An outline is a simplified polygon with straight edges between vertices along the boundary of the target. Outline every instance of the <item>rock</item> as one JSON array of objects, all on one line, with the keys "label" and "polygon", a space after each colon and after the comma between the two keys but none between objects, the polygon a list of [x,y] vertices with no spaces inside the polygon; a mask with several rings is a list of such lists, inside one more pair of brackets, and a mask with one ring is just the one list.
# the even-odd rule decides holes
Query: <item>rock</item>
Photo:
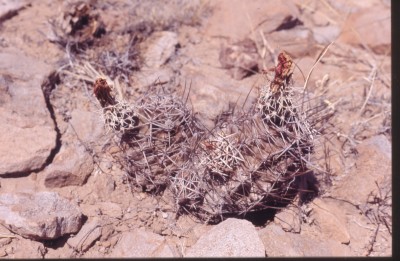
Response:
[{"label": "rock", "polygon": [[20,239],[18,243],[13,250],[12,253],[7,256],[8,258],[19,259],[43,259],[47,251],[43,243],[38,242],[26,239]]},{"label": "rock", "polygon": [[255,228],[249,221],[237,219],[229,218],[211,229],[204,235],[189,249],[185,255],[185,257],[265,257],[265,249],[263,244],[259,237]]},{"label": "rock", "polygon": [[27,1],[19,0],[12,1],[4,0],[0,0],[0,23],[1,23],[6,20],[9,19],[18,13],[18,11],[22,9],[27,5]]},{"label": "rock", "polygon": [[182,70],[183,77],[187,79],[191,79],[191,85],[188,104],[191,104],[194,112],[199,113],[199,117],[206,126],[208,128],[212,129],[214,126],[214,119],[223,111],[229,110],[229,106],[237,105],[241,107],[245,103],[244,109],[248,109],[250,104],[255,100],[258,91],[252,90],[257,75],[251,76],[239,81],[235,80],[227,74],[225,70],[211,70],[202,66],[198,66],[195,68],[188,66]]},{"label": "rock", "polygon": [[391,24],[390,20],[391,14],[390,8],[379,5],[373,6],[373,11],[369,8],[363,8],[356,12],[350,14],[346,22],[341,35],[338,40],[338,42],[346,43],[355,46],[359,46],[366,45],[378,54],[391,54]]},{"label": "rock", "polygon": [[120,219],[122,216],[123,215],[121,206],[119,204],[111,202],[99,202],[97,205],[101,211],[103,215],[106,215],[113,218]]},{"label": "rock", "polygon": [[86,222],[82,227],[78,234],[68,239],[67,244],[75,250],[81,252],[81,251],[85,252],[86,251],[92,246],[94,242],[100,238],[102,234],[102,229],[99,218],[95,218],[89,222]]},{"label": "rock", "polygon": [[[0,125],[0,152],[0,175],[8,174],[25,173],[34,171],[42,168],[50,154],[51,150],[55,147],[55,141],[56,135],[52,126],[29,126],[31,127],[16,126],[13,122],[13,120],[2,117]],[[18,121],[24,121],[17,116]],[[4,115],[0,110],[0,115],[3,116]]]},{"label": "rock", "polygon": [[139,257],[174,257],[173,253],[171,249],[168,245],[163,237],[159,235],[147,231],[143,229],[137,229],[136,231],[130,232],[125,232],[120,239],[110,255],[110,257],[117,257],[121,258],[132,257],[138,258]]},{"label": "rock", "polygon": [[318,44],[327,45],[332,42],[338,38],[341,32],[341,28],[336,25],[330,25],[326,26],[316,27],[311,28],[313,35],[314,39]]},{"label": "rock", "polygon": [[[243,39],[253,32],[258,35],[258,29],[262,29],[269,32],[279,27],[282,22],[282,18],[290,15],[294,17],[299,17],[299,11],[294,2],[290,1],[280,1],[272,2],[260,0],[247,1],[245,3],[240,0],[219,0],[213,7],[213,15],[208,18],[205,27],[205,35],[217,36],[222,38],[225,37],[234,39],[236,41]],[[250,16],[245,14],[251,14]]]},{"label": "rock", "polygon": [[219,60],[223,68],[228,69],[229,74],[236,80],[240,80],[250,75],[254,74],[258,72],[258,62],[259,56],[255,42],[248,38],[228,46],[223,46],[220,52]]},{"label": "rock", "polygon": [[151,69],[144,69],[139,72],[137,72],[134,78],[135,78],[135,82],[134,86],[140,86],[140,88],[144,88],[155,83],[166,83],[171,81],[171,77],[174,73],[173,72],[170,68],[163,68],[155,69],[149,68]]},{"label": "rock", "polygon": [[87,152],[85,147],[79,144],[64,144],[59,152],[54,159],[53,162],[45,171],[46,179],[45,177],[44,183],[47,188],[58,188],[68,186],[79,186],[85,184],[89,176],[92,172],[94,168],[94,164],[91,155]]},{"label": "rock", "polygon": [[0,194],[0,222],[11,231],[23,237],[38,240],[56,239],[66,234],[74,233],[78,232],[82,225],[83,217],[78,207],[72,204],[67,200],[61,197],[57,193],[51,192],[39,192],[34,194],[24,193],[4,194]]},{"label": "rock", "polygon": [[[115,190],[116,184],[113,178],[111,175],[104,172],[94,172],[93,175],[94,185],[93,185],[95,196],[99,199],[106,201],[110,200],[110,196]],[[99,167],[104,170],[105,168]]]},{"label": "rock", "polygon": [[0,92],[2,103],[0,103],[0,145],[0,175],[9,174],[16,174],[27,173],[39,170],[44,167],[49,156],[56,145],[56,133],[54,130],[54,123],[51,118],[40,86],[51,70],[50,66],[31,57],[26,56],[18,50],[10,49],[0,51]]},{"label": "rock", "polygon": [[[368,218],[364,215],[360,215],[360,210],[353,205],[347,202],[340,200],[329,198],[322,198],[323,204],[329,211],[335,211],[335,215],[341,224],[345,224],[341,228],[343,236],[343,228],[345,228],[345,232],[350,235],[350,243],[348,245],[351,249],[354,256],[362,256],[365,251],[365,246],[369,244],[370,239],[371,235],[374,231],[375,227]],[[326,236],[327,234],[324,233],[319,225],[320,222],[314,213],[316,209],[321,205],[317,202],[318,206],[313,204],[314,202],[309,206],[313,208],[311,214],[311,218],[315,218],[316,227],[315,226],[318,235]],[[340,244],[340,240],[332,238],[331,239]],[[323,221],[323,227],[329,224]],[[334,233],[342,233],[339,231],[334,231]],[[336,212],[339,210],[341,212]],[[341,245],[345,246],[344,244]]]},{"label": "rock", "polygon": [[312,216],[321,232],[327,236],[327,237],[337,241],[343,244],[350,244],[350,236],[346,224],[346,217],[344,211],[331,202],[326,201],[323,199],[315,199],[312,204],[313,208],[312,212]]},{"label": "rock", "polygon": [[264,244],[267,257],[297,257],[336,256],[349,256],[351,252],[348,246],[339,243],[329,238],[322,237],[317,235],[307,234],[297,234],[284,232],[281,227],[272,223],[268,225],[263,229],[258,232],[259,236]]},{"label": "rock", "polygon": [[289,207],[283,209],[278,213],[275,215],[274,222],[280,225],[284,231],[288,232],[299,233],[300,233],[301,229],[301,214],[299,208],[295,206],[287,206]]},{"label": "rock", "polygon": [[293,28],[288,30],[282,30],[271,32],[270,34],[266,34],[266,37],[269,43],[276,48],[287,51],[292,57],[292,58],[296,58],[314,54],[316,50],[314,46],[315,44],[311,30],[308,29],[302,26],[297,26]]},{"label": "rock", "polygon": [[69,122],[73,127],[74,131],[80,140],[84,143],[92,144],[91,143],[97,144],[101,136],[104,135],[104,129],[105,131],[104,125],[101,120],[101,115],[92,111],[76,110],[71,111],[71,119]]},{"label": "rock", "polygon": [[295,234],[287,233],[278,225],[272,223],[268,225],[263,229],[258,232],[261,239],[265,247],[267,257],[290,257],[301,256],[302,254],[301,250],[297,249],[293,246],[293,235],[297,235]]},{"label": "rock", "polygon": [[173,55],[178,44],[178,35],[174,32],[163,31],[154,33],[142,44],[145,48],[144,52],[143,50],[144,63],[147,67],[154,68],[158,68],[165,64],[169,58]]},{"label": "rock", "polygon": [[331,196],[339,199],[346,200],[355,204],[364,204],[366,203],[371,192],[379,194],[378,188],[375,182],[382,184],[386,179],[390,179],[392,173],[391,168],[392,164],[391,149],[391,144],[385,135],[378,135],[363,141],[363,143],[359,144],[356,148],[358,152],[358,157],[356,160],[356,167],[351,169],[348,175],[338,182],[331,192]]}]

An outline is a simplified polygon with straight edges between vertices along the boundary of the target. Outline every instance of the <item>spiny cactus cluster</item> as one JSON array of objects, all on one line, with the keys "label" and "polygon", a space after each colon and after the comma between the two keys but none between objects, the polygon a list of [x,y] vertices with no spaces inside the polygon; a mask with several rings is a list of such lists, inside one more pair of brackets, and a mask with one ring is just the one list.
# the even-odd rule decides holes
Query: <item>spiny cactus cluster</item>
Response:
[{"label": "spiny cactus cluster", "polygon": [[153,87],[130,107],[114,101],[110,87],[100,78],[95,85],[95,94],[103,109],[105,121],[113,130],[123,133],[122,141],[127,145],[124,154],[124,164],[134,183],[145,191],[158,193],[168,189],[172,192],[178,213],[190,213],[205,221],[218,222],[228,215],[239,215],[288,203],[297,195],[297,178],[310,171],[308,167],[309,156],[313,151],[313,136],[315,132],[307,120],[307,116],[301,109],[301,100],[290,84],[294,64],[287,54],[283,52],[279,55],[274,78],[269,84],[262,87],[257,101],[249,111],[224,111],[216,121],[216,127],[210,131],[203,126],[181,98],[160,88]]}]

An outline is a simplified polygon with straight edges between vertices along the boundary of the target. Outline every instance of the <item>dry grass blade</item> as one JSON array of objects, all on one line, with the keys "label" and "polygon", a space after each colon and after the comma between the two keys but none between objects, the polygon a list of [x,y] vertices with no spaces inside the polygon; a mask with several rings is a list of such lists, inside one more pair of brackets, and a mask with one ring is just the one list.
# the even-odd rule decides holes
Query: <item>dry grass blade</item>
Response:
[{"label": "dry grass blade", "polygon": [[323,57],[325,55],[329,48],[334,42],[332,42],[325,46],[321,52],[318,56],[318,57],[309,71],[304,84],[303,91],[305,91],[308,85],[309,77],[310,79],[311,74],[313,71],[315,67]]}]

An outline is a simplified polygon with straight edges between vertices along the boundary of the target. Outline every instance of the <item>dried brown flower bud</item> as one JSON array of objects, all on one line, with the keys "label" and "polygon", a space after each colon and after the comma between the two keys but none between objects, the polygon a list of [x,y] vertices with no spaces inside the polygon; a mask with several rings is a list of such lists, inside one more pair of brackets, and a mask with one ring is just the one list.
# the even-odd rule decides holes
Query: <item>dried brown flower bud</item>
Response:
[{"label": "dried brown flower bud", "polygon": [[111,88],[108,84],[106,80],[102,78],[99,78],[95,81],[94,86],[94,93],[100,104],[103,108],[109,106],[114,105],[117,103],[115,99],[111,94],[112,89]]}]

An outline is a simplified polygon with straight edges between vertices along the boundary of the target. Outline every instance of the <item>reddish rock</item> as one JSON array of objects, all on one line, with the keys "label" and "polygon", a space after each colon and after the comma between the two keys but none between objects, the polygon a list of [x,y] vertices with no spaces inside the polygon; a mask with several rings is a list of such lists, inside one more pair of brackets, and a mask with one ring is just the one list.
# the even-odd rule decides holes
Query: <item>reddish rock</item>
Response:
[{"label": "reddish rock", "polygon": [[45,177],[44,183],[46,187],[51,188],[70,186],[74,185],[75,186],[83,185],[87,180],[87,179],[92,172],[94,168],[93,160],[91,156],[82,145],[72,144],[65,144],[60,151],[55,157],[53,162],[45,171],[46,179]]},{"label": "reddish rock", "polygon": [[86,144],[93,144],[97,145],[102,135],[104,135],[105,131],[104,125],[102,121],[101,122],[101,117],[100,113],[96,113],[95,111],[73,110],[71,113],[71,119],[69,122],[73,128],[70,132],[78,136],[79,140]]},{"label": "reddish rock", "polygon": [[365,140],[360,144],[357,147],[358,154],[355,166],[350,171],[348,175],[338,182],[331,193],[333,197],[349,201],[355,204],[365,204],[367,201],[370,193],[379,193],[376,183],[380,184],[384,183],[385,179],[390,179],[392,173],[391,168],[392,164],[391,151],[391,144],[387,138],[383,135],[379,135]]},{"label": "reddish rock", "polygon": [[55,147],[55,140],[56,136],[53,126],[40,125],[27,127],[21,126],[16,126],[11,119],[8,119],[3,117],[0,124],[0,175],[4,174],[21,173],[28,173],[34,170],[40,169],[45,163],[50,154],[51,150]]},{"label": "reddish rock", "polygon": [[215,3],[213,8],[214,12],[213,16],[208,19],[205,28],[207,35],[231,38],[236,41],[238,41],[252,34],[252,29],[255,35],[259,35],[259,29],[262,29],[268,32],[276,29],[281,25],[283,18],[289,16],[298,17],[299,11],[295,4],[291,1],[271,1],[257,0],[244,2],[241,0],[222,0]]},{"label": "reddish rock", "polygon": [[373,10],[367,8],[361,9],[349,15],[344,27],[343,32],[337,41],[361,47],[365,45],[372,49],[376,54],[390,54],[391,44],[391,13],[390,8],[381,5],[377,5],[373,7]]},{"label": "reddish rock", "polygon": [[312,214],[312,218],[314,218],[321,232],[327,237],[337,241],[343,244],[350,244],[350,235],[347,228],[346,222],[347,220],[345,214],[342,209],[332,202],[325,201],[324,199],[317,199],[313,201],[312,208],[313,206]]},{"label": "reddish rock", "polygon": [[56,145],[56,133],[54,130],[54,125],[47,107],[41,87],[43,81],[51,71],[50,66],[36,59],[27,56],[17,50],[11,49],[0,51],[0,91],[2,103],[0,103],[0,175],[5,174],[15,174],[28,173],[44,167],[49,156]]},{"label": "reddish rock", "polygon": [[270,224],[258,232],[258,233],[265,247],[267,257],[301,257],[334,256],[351,256],[352,254],[349,247],[329,238],[308,234],[299,234],[284,232],[280,226],[274,224]]}]

